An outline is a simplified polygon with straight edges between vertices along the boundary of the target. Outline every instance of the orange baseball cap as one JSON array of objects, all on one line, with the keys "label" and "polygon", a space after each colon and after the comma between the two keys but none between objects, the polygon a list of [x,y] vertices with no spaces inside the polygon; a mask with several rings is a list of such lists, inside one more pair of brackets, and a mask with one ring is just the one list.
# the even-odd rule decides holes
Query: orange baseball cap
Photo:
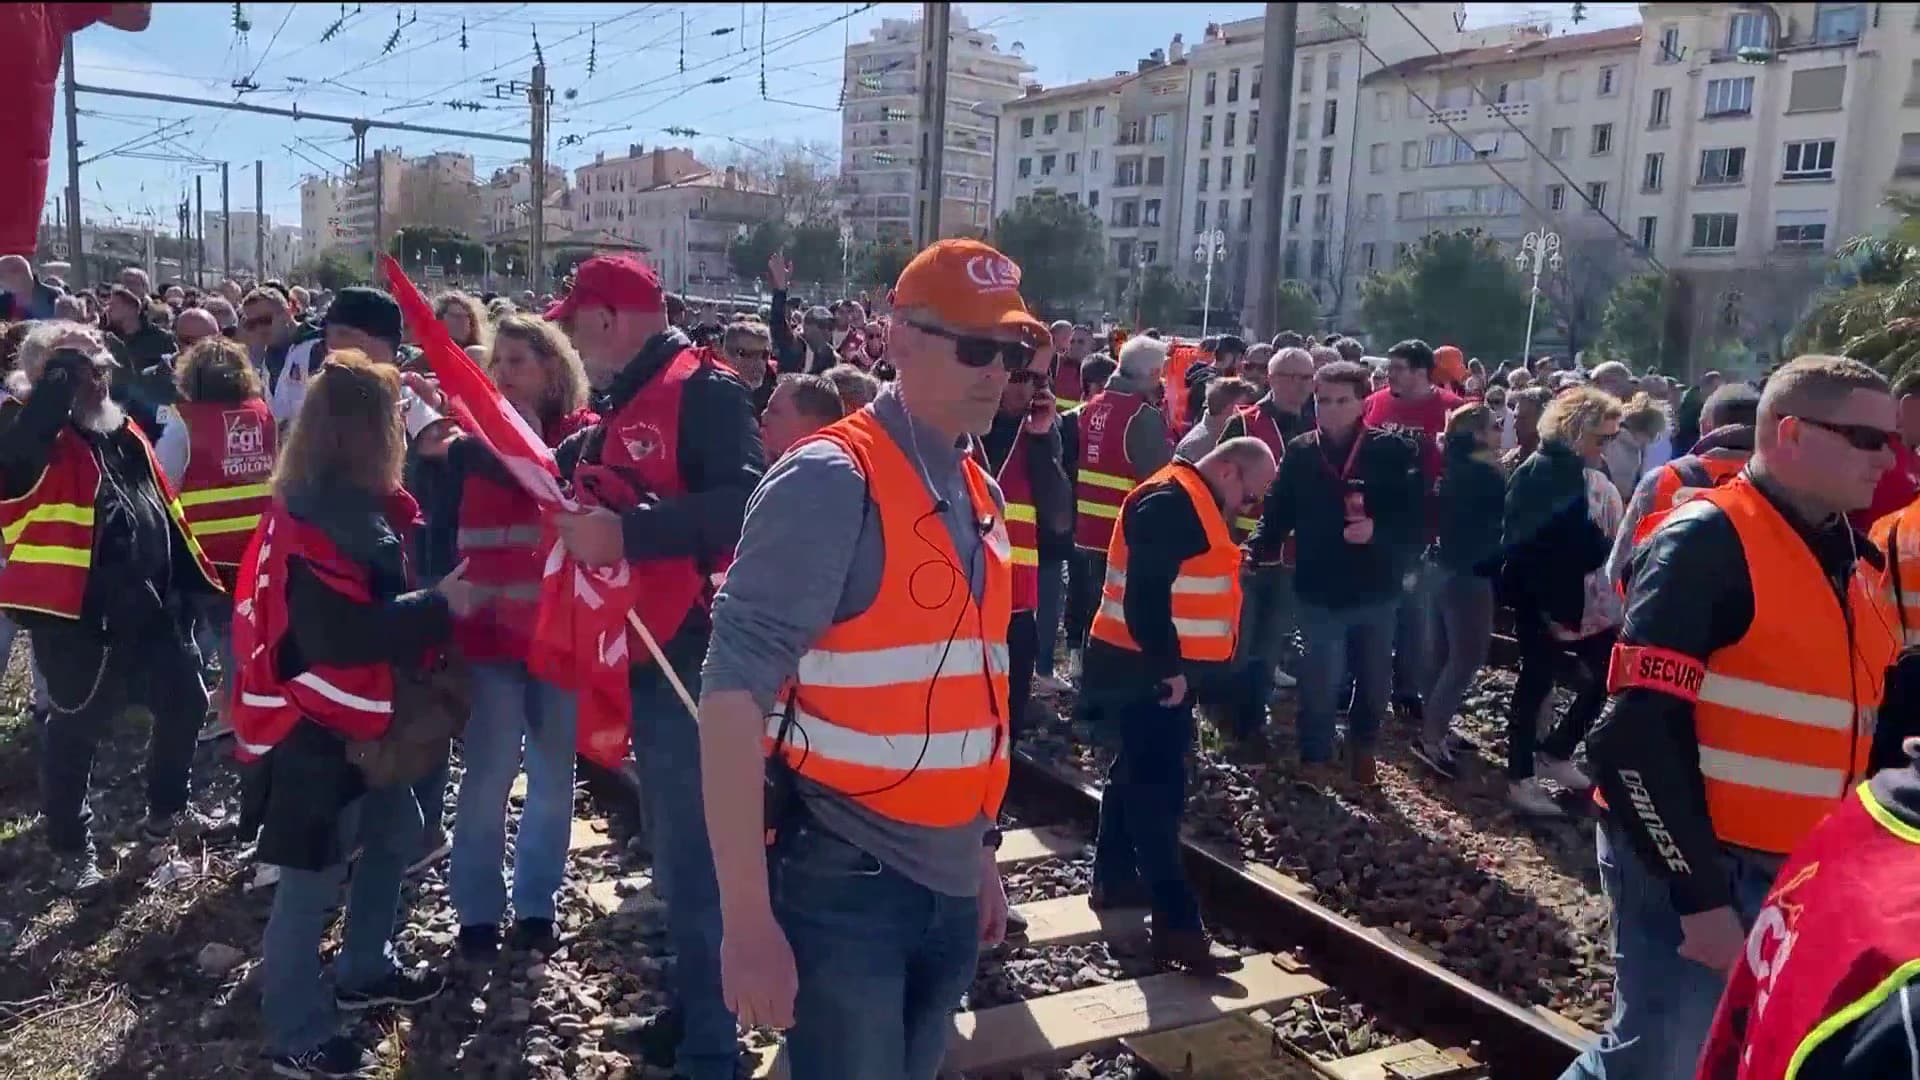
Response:
[{"label": "orange baseball cap", "polygon": [[917,254],[901,272],[892,294],[893,308],[924,307],[956,331],[982,331],[1005,327],[1018,329],[1033,345],[1051,341],[1048,326],[1028,311],[1018,291],[1021,271],[1015,263],[992,247],[975,239],[941,239]]}]

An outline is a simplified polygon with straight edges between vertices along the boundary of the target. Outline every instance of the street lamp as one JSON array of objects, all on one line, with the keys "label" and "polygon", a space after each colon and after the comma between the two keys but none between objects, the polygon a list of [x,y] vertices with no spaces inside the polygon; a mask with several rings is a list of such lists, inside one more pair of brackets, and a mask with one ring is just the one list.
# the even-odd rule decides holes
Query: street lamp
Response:
[{"label": "street lamp", "polygon": [[1557,234],[1543,228],[1527,233],[1523,239],[1520,252],[1515,256],[1515,264],[1522,273],[1531,275],[1529,306],[1522,360],[1523,366],[1531,359],[1531,340],[1542,273],[1545,269],[1560,270],[1564,262],[1559,252],[1561,241]]},{"label": "street lamp", "polygon": [[1204,288],[1202,330],[1201,337],[1207,337],[1210,323],[1211,289],[1215,264],[1224,260],[1226,253],[1226,237],[1223,231],[1216,228],[1199,234],[1193,257],[1204,264]]}]

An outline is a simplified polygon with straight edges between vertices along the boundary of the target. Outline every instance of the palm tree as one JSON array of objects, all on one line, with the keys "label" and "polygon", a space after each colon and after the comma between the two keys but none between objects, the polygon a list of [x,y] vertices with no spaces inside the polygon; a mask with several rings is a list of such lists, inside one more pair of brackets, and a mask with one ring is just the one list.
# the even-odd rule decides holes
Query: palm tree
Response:
[{"label": "palm tree", "polygon": [[1794,336],[1795,351],[1837,352],[1876,366],[1890,378],[1897,378],[1906,368],[1920,362],[1920,196],[1890,192],[1885,203],[1899,214],[1899,222],[1884,236],[1860,236],[1843,243],[1836,256],[1837,282],[1819,299]]}]

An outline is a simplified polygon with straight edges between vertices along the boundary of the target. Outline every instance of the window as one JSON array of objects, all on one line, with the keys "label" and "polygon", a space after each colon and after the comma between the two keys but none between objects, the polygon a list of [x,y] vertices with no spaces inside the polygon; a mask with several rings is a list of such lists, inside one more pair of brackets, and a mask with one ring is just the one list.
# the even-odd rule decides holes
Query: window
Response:
[{"label": "window", "polygon": [[1130,266],[1134,263],[1133,254],[1133,240],[1117,240],[1115,244],[1115,263],[1121,266]]},{"label": "window", "polygon": [[1407,96],[1407,105],[1406,114],[1408,118],[1420,118],[1428,115],[1429,110],[1416,95],[1410,89]]},{"label": "window", "polygon": [[1258,137],[1259,119],[1260,114],[1258,110],[1250,110],[1247,132],[1247,141],[1249,145],[1255,145]]},{"label": "window", "polygon": [[1821,3],[1815,15],[1814,34],[1817,43],[1830,44],[1860,40],[1864,20],[1863,5],[1855,4]]},{"label": "window", "polygon": [[1168,142],[1170,132],[1172,117],[1170,113],[1156,113],[1149,120],[1149,138],[1151,142],[1158,143]]},{"label": "window", "polygon": [[1242,198],[1240,205],[1239,232],[1247,232],[1251,230],[1253,214],[1253,200],[1249,198]]},{"label": "window", "polygon": [[1652,254],[1654,250],[1657,225],[1657,218],[1653,216],[1643,216],[1638,219],[1637,228],[1637,240],[1640,247],[1645,253]]},{"label": "window", "polygon": [[1326,260],[1326,243],[1324,239],[1315,238],[1310,245],[1310,253],[1309,271],[1310,275],[1316,278],[1324,273]]},{"label": "window", "polygon": [[1230,200],[1222,198],[1217,201],[1215,207],[1215,214],[1217,227],[1225,227],[1229,224]]},{"label": "window", "polygon": [[1158,242],[1144,241],[1138,245],[1138,254],[1139,262],[1144,265],[1149,265],[1157,262]]},{"label": "window", "polygon": [[1698,183],[1704,185],[1736,184],[1744,180],[1745,148],[1721,148],[1702,151]]},{"label": "window", "polygon": [[1692,215],[1691,248],[1703,250],[1721,250],[1733,248],[1737,241],[1737,229],[1738,215],[1733,213],[1705,213]]},{"label": "window", "polygon": [[1166,161],[1165,157],[1156,157],[1148,158],[1146,180],[1147,184],[1163,184],[1165,181]]},{"label": "window", "polygon": [[1017,173],[1020,178],[1027,178],[1031,176],[1032,168],[1032,158],[1023,157],[1018,160]]},{"label": "window", "polygon": [[1101,155],[1101,151],[1097,148],[1089,152],[1089,169],[1096,172],[1100,169]]},{"label": "window", "polygon": [[1602,97],[1613,96],[1618,90],[1618,65],[1606,65],[1599,69],[1598,95]]},{"label": "window", "polygon": [[1123,227],[1137,227],[1139,223],[1139,200],[1128,199],[1116,206],[1115,225]]},{"label": "window", "polygon": [[1739,78],[1713,79],[1707,83],[1705,116],[1710,117],[1740,115],[1745,115],[1751,112],[1752,95],[1754,79],[1750,76]]},{"label": "window", "polygon": [[1242,186],[1250,189],[1254,186],[1256,171],[1256,156],[1249,152],[1244,158],[1242,174]]},{"label": "window", "polygon": [[1316,228],[1324,228],[1330,219],[1330,194],[1321,193],[1315,195],[1314,214],[1313,221]]},{"label": "window", "polygon": [[1333,173],[1334,151],[1332,147],[1320,148],[1316,183],[1322,184],[1331,183]]},{"label": "window", "polygon": [[1396,215],[1399,220],[1409,220],[1421,216],[1420,196],[1416,192],[1402,192],[1397,196],[1396,205]]},{"label": "window", "polygon": [[1370,270],[1375,269],[1377,245],[1373,241],[1364,241],[1359,244],[1359,258],[1361,269]]},{"label": "window", "polygon": [[1043,121],[1043,133],[1049,135],[1055,134],[1058,130],[1060,118],[1059,114],[1055,113],[1045,114]]},{"label": "window", "polygon": [[1069,111],[1067,115],[1067,129],[1069,133],[1078,133],[1083,131],[1085,127],[1085,109],[1077,109]]},{"label": "window", "polygon": [[1228,156],[1220,158],[1220,185],[1222,191],[1226,190],[1231,187],[1233,158]]},{"label": "window", "polygon": [[1578,71],[1565,71],[1560,73],[1556,81],[1556,101],[1560,103],[1569,103],[1579,100]]},{"label": "window", "polygon": [[1664,166],[1664,153],[1647,153],[1644,160],[1641,190],[1650,193],[1662,191]]},{"label": "window", "polygon": [[1142,174],[1142,162],[1137,158],[1117,161],[1117,172],[1114,186],[1125,187],[1131,187],[1140,185]]},{"label": "window", "polygon": [[1069,174],[1073,174],[1078,172],[1078,153],[1069,152],[1065,156],[1065,172]]},{"label": "window", "polygon": [[1023,117],[1020,122],[1020,136],[1023,138],[1031,138],[1034,133],[1034,119],[1031,117]]},{"label": "window", "polygon": [[1294,126],[1294,141],[1307,141],[1310,135],[1311,123],[1311,104],[1306,102],[1302,102],[1297,105]]},{"label": "window", "polygon": [[1678,24],[1663,24],[1659,33],[1659,43],[1655,61],[1662,64],[1679,62],[1682,58],[1680,47],[1680,29]]},{"label": "window", "polygon": [[1227,147],[1235,146],[1236,139],[1236,126],[1237,114],[1229,112],[1225,116],[1223,134],[1223,145]]},{"label": "window", "polygon": [[1102,126],[1106,107],[1103,105],[1098,105],[1094,107],[1093,116],[1093,127],[1098,128]]},{"label": "window", "polygon": [[1547,188],[1549,210],[1557,212],[1564,210],[1566,198],[1566,188],[1564,184],[1551,184]]},{"label": "window", "polygon": [[1226,103],[1234,103],[1238,101],[1240,85],[1240,68],[1234,68],[1229,71],[1226,95]]},{"label": "window", "polygon": [[[1376,120],[1382,122],[1389,122],[1392,118],[1392,96],[1388,90],[1375,91],[1374,98]],[[1916,62],[1916,67],[1920,69],[1920,62]]]},{"label": "window", "polygon": [[1042,176],[1049,176],[1053,174],[1056,162],[1056,154],[1043,154],[1040,159],[1040,171]]},{"label": "window", "polygon": [[1783,249],[1816,250],[1823,248],[1826,240],[1827,224],[1827,212],[1823,210],[1777,211],[1775,217],[1775,247]]},{"label": "window", "polygon": [[1727,51],[1732,52],[1744,48],[1767,48],[1770,43],[1766,16],[1757,12],[1735,12],[1729,20]]},{"label": "window", "polygon": [[1915,60],[1911,62],[1908,84],[1904,96],[1903,104],[1909,105],[1920,104],[1920,60]]},{"label": "window", "polygon": [[1401,145],[1402,169],[1409,170],[1419,168],[1420,162],[1421,144],[1416,140],[1406,140]]},{"label": "window", "polygon": [[1207,218],[1208,204],[1206,200],[1199,200],[1196,205],[1195,232],[1204,232],[1207,227]]},{"label": "window", "polygon": [[1310,55],[1299,57],[1297,64],[1299,72],[1299,79],[1298,90],[1303,91],[1309,91],[1313,90],[1314,66],[1314,57]]},{"label": "window", "polygon": [[1836,143],[1833,139],[1790,142],[1785,145],[1785,160],[1782,180],[1826,180],[1832,178]]},{"label": "window", "polygon": [[1161,210],[1162,202],[1158,199],[1147,199],[1144,204],[1142,219],[1142,224],[1151,227],[1156,227],[1160,225]]},{"label": "window", "polygon": [[1306,166],[1307,162],[1306,151],[1303,149],[1294,151],[1291,172],[1290,183],[1295,186],[1299,186],[1305,184]]},{"label": "window", "polygon": [[1288,201],[1288,212],[1287,223],[1290,228],[1299,226],[1301,219],[1303,200],[1302,195],[1292,195]]},{"label": "window", "polygon": [[1260,100],[1261,89],[1262,67],[1256,64],[1251,71],[1249,94],[1249,100],[1256,101]]},{"label": "window", "polygon": [[1385,143],[1375,143],[1370,145],[1369,152],[1369,172],[1377,174],[1385,172],[1388,168],[1389,154],[1389,145]]},{"label": "window", "polygon": [[1217,72],[1208,72],[1205,77],[1203,103],[1211,108],[1216,102]]},{"label": "window", "polygon": [[1384,194],[1378,193],[1370,193],[1365,196],[1364,209],[1364,215],[1367,220],[1378,220],[1384,213]]},{"label": "window", "polygon": [[1098,209],[1100,200],[1100,192],[1096,190],[1088,193],[1087,206],[1091,209]]},{"label": "window", "polygon": [[1550,132],[1549,156],[1557,159],[1568,156],[1570,149],[1572,127],[1554,127]]},{"label": "window", "polygon": [[1213,136],[1213,118],[1210,114],[1202,118],[1200,134],[1200,147],[1203,149],[1211,147]]},{"label": "window", "polygon": [[1787,111],[1791,113],[1810,111],[1828,111],[1841,109],[1843,102],[1846,70],[1844,66],[1836,65],[1827,67],[1802,69],[1792,73]]},{"label": "window", "polygon": [[1670,118],[1671,90],[1667,88],[1658,88],[1651,92],[1649,117],[1647,125],[1649,129],[1662,129],[1669,126]]},{"label": "window", "polygon": [[1489,95],[1494,103],[1501,104],[1517,104],[1527,101],[1529,96],[1529,80],[1508,80],[1494,84]]},{"label": "window", "polygon": [[1607,123],[1593,125],[1591,139],[1591,154],[1597,156],[1605,155],[1611,152],[1612,146],[1612,123]]},{"label": "window", "polygon": [[1334,136],[1337,128],[1338,114],[1338,102],[1335,98],[1324,101],[1321,136],[1329,138]]},{"label": "window", "polygon": [[1285,246],[1283,258],[1282,276],[1288,278],[1297,277],[1298,273],[1299,254],[1297,241],[1288,241]]},{"label": "window", "polygon": [[1197,191],[1204,192],[1208,190],[1209,182],[1210,158],[1200,158],[1198,162],[1197,177]]},{"label": "window", "polygon": [[1342,55],[1338,53],[1332,53],[1327,58],[1325,86],[1327,90],[1335,90],[1340,87],[1342,60]]},{"label": "window", "polygon": [[1606,182],[1588,182],[1586,187],[1587,203],[1587,209],[1591,212],[1604,214],[1607,189]]}]

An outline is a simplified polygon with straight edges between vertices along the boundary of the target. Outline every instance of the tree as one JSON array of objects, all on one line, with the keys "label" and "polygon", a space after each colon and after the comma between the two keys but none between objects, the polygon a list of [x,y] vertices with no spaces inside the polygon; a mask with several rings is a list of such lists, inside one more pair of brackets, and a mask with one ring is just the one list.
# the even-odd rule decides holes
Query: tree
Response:
[{"label": "tree", "polygon": [[1419,337],[1436,344],[1454,344],[1468,356],[1503,357],[1516,355],[1522,347],[1528,308],[1528,293],[1509,257],[1503,254],[1497,243],[1477,230],[1431,233],[1421,239],[1400,264],[1361,283],[1360,314],[1367,329],[1378,341]]},{"label": "tree", "polygon": [[365,284],[370,278],[369,268],[363,256],[338,249],[330,249],[305,262],[295,269],[293,276],[295,281],[308,283],[330,291],[335,291],[346,287]]},{"label": "tree", "polygon": [[910,244],[901,241],[883,242],[866,246],[856,261],[855,278],[857,283],[883,289],[891,288],[915,253]]},{"label": "tree", "polygon": [[1320,322],[1321,305],[1310,286],[1305,282],[1295,279],[1286,279],[1278,285],[1278,302],[1276,308],[1276,327],[1283,330],[1289,329],[1304,333],[1315,330]]},{"label": "tree", "polygon": [[793,228],[788,236],[786,256],[792,264],[795,277],[799,280],[818,282],[838,282],[842,276],[839,226],[833,220],[818,219],[805,222]]},{"label": "tree", "polygon": [[[835,203],[839,182],[839,156],[835,144],[821,141],[767,139],[755,141],[732,141],[728,150],[717,159],[717,168],[734,167],[754,189],[774,191],[780,197],[783,217],[789,222],[832,221],[838,213]],[[742,275],[749,278],[764,273],[766,258],[763,254],[754,273]]]},{"label": "tree", "polygon": [[1157,263],[1148,267],[1139,283],[1139,301],[1141,325],[1167,327],[1188,322],[1191,309],[1197,306],[1196,298],[1192,291],[1166,264]]},{"label": "tree", "polygon": [[575,272],[579,264],[594,256],[597,252],[590,248],[570,248],[553,255],[551,283],[557,283],[564,280]]},{"label": "tree", "polygon": [[1665,371],[1664,347],[1667,301],[1666,277],[1657,271],[1646,271],[1626,278],[1618,283],[1609,295],[1601,316],[1598,349],[1611,359],[1619,359],[1636,368]]},{"label": "tree", "polygon": [[410,274],[426,266],[439,266],[449,275],[477,275],[483,272],[486,256],[482,245],[464,233],[436,226],[409,225],[398,229],[388,242],[388,250]]},{"label": "tree", "polygon": [[1051,196],[1031,198],[1026,204],[1002,213],[994,225],[994,246],[1021,267],[1021,294],[1031,309],[1051,314],[1094,292],[1103,262],[1104,240],[1100,223],[1093,213],[1080,204]]},{"label": "tree", "polygon": [[737,236],[728,246],[729,263],[735,276],[745,280],[753,280],[764,276],[772,253],[786,247],[788,230],[784,221],[760,221],[743,234]]},{"label": "tree", "polygon": [[[1541,287],[1552,321],[1566,336],[1568,356],[1575,355],[1600,335],[1606,311],[1617,287],[1631,270],[1631,249],[1610,229],[1589,226],[1571,229],[1563,236],[1561,268],[1542,271]],[[1656,353],[1648,353],[1649,362]]]}]

